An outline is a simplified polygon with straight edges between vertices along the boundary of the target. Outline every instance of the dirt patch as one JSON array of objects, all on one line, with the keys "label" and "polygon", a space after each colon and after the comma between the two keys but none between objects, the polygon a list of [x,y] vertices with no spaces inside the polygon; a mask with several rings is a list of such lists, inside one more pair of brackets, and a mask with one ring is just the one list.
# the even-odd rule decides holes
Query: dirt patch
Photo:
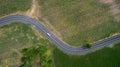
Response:
[{"label": "dirt patch", "polygon": [[40,7],[37,1],[38,0],[33,0],[32,3],[31,9],[27,11],[27,13],[26,14],[31,17],[35,18],[40,17],[41,13],[40,15],[41,11],[40,13]]},{"label": "dirt patch", "polygon": [[119,22],[120,20],[120,11],[119,4],[117,4],[115,0],[99,0],[100,2],[106,4],[110,5],[110,12],[113,16],[116,21]]},{"label": "dirt patch", "polygon": [[113,0],[98,0],[102,3],[109,4],[111,4],[115,1]]}]

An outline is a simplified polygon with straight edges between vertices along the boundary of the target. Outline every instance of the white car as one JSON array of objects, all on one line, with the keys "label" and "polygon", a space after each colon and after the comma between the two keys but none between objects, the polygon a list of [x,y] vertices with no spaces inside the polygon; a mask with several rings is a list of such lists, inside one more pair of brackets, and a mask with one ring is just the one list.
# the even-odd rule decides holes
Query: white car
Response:
[{"label": "white car", "polygon": [[51,36],[50,33],[47,33],[48,36]]}]

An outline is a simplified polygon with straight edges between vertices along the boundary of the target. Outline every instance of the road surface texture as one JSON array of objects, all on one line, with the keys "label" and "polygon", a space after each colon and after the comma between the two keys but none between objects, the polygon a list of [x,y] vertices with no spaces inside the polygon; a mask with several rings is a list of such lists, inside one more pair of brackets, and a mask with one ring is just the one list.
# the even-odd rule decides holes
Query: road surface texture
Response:
[{"label": "road surface texture", "polygon": [[88,49],[89,48],[81,47],[76,47],[68,46],[68,44],[65,44],[56,37],[45,27],[41,24],[40,25],[39,21],[36,20],[27,16],[21,15],[17,15],[19,14],[15,15],[10,15],[6,17],[0,18],[0,26],[1,26],[14,22],[19,22],[32,25],[33,27],[43,34],[56,46],[61,50],[66,53],[74,55],[78,55],[76,54],[81,55],[86,54],[102,48],[106,46],[120,42],[120,35],[116,35],[106,39],[92,43],[92,47]]}]

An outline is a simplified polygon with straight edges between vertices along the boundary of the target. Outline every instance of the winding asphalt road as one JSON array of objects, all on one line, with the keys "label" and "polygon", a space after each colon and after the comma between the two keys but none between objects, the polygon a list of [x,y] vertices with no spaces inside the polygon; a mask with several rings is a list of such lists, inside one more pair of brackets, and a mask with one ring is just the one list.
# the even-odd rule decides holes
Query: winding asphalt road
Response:
[{"label": "winding asphalt road", "polygon": [[80,55],[95,51],[96,50],[100,49],[106,46],[120,42],[120,35],[116,35],[112,37],[99,41],[98,41],[94,43],[92,43],[92,47],[89,49],[88,49],[84,47],[75,47],[77,48],[69,46],[66,44],[65,44],[56,37],[45,27],[41,24],[40,25],[39,21],[36,20],[27,16],[21,15],[17,15],[19,14],[15,15],[10,15],[6,17],[0,18],[0,26],[1,26],[14,22],[19,22],[32,25],[33,27],[37,29],[37,30],[43,34],[53,43],[54,43],[54,45],[58,47],[58,48],[64,52],[66,52],[66,53],[75,55],[78,54]]}]

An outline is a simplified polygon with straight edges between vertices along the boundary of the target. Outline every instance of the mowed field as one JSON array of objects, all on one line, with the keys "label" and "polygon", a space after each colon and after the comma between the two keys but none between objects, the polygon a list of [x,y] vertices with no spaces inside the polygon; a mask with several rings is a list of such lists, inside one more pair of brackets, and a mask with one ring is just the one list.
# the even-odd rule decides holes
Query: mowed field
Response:
[{"label": "mowed field", "polygon": [[7,14],[13,13],[19,11],[25,11],[29,9],[31,5],[32,0],[0,0],[0,16],[9,15]]},{"label": "mowed field", "polygon": [[28,25],[20,23],[13,23],[8,25],[2,26],[0,28],[0,67],[13,66],[11,65],[15,66],[13,65],[18,64],[19,66],[20,60],[22,56],[20,52],[23,48],[25,48],[30,47],[30,46],[39,44],[46,45],[50,45],[52,44],[47,41],[45,40],[47,39],[39,38],[41,37],[37,35],[39,34],[35,33],[35,31],[29,26],[31,25]]},{"label": "mowed field", "polygon": [[102,39],[111,35],[115,33],[116,33],[120,32],[120,23],[115,21],[112,15],[109,11],[110,10],[108,5],[100,3],[99,1],[95,0],[38,0],[41,7],[41,15],[43,18],[47,18],[51,25],[53,25],[57,31],[61,34],[61,38],[70,45],[74,46],[78,46],[85,45],[87,43],[91,43],[98,40]]},{"label": "mowed field", "polygon": [[76,56],[77,55],[74,56],[68,55],[62,52],[56,48],[54,51],[54,55],[55,65],[57,67],[120,67],[120,55],[119,57],[120,53],[120,44],[115,45],[113,48],[111,48],[107,47],[101,50],[99,50],[95,52],[85,55],[78,56],[80,55]]}]

